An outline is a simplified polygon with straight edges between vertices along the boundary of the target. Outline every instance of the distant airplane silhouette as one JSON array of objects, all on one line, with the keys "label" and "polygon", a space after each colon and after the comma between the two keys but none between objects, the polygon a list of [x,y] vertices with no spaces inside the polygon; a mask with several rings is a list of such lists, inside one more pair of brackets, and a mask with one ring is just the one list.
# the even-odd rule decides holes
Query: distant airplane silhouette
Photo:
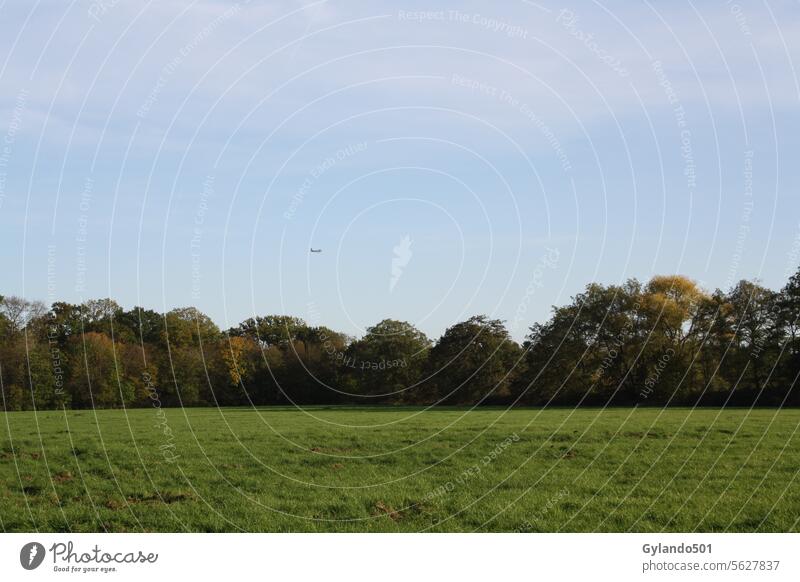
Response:
[{"label": "distant airplane silhouette", "polygon": [[313,253],[321,253],[322,251],[322,249],[315,249],[312,247],[311,249],[310,247],[310,252]]}]

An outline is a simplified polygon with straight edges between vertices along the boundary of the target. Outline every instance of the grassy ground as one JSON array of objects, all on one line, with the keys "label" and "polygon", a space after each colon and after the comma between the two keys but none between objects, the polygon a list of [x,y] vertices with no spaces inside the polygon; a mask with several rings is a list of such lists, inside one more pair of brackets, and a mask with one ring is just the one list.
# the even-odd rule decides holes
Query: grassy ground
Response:
[{"label": "grassy ground", "polygon": [[291,409],[169,409],[160,416],[157,410],[0,413],[0,528],[6,531],[691,531],[797,531],[800,512],[800,410],[579,410],[457,410],[310,408],[302,412]]}]

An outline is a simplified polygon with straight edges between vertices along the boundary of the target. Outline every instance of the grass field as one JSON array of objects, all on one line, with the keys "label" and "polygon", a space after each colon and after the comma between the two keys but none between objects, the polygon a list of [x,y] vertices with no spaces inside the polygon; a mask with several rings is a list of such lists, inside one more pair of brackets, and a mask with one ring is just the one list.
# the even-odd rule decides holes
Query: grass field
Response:
[{"label": "grass field", "polygon": [[6,531],[656,531],[797,531],[800,514],[800,411],[651,409],[577,410],[458,410],[311,408],[302,411],[274,408],[261,410],[221,409],[38,412],[0,413],[0,527]]}]

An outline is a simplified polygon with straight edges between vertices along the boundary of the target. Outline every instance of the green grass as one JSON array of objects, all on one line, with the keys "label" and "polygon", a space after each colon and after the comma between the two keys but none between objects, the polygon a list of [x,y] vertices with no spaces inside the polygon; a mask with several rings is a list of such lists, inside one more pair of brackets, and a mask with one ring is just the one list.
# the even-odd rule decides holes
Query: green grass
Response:
[{"label": "green grass", "polygon": [[161,420],[155,410],[0,413],[0,529],[11,531],[567,531],[797,531],[800,508],[800,410],[725,410],[587,409],[457,410],[311,408],[301,412],[293,409],[169,409]]}]

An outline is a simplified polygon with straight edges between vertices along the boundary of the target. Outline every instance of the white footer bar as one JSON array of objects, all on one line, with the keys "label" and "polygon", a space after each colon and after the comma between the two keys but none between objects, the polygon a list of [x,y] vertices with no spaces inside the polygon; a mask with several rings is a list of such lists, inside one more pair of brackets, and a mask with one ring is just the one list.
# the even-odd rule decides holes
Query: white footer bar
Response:
[{"label": "white footer bar", "polygon": [[481,580],[649,580],[740,580],[767,581],[800,580],[800,534],[293,534],[3,534],[0,538],[0,580],[90,579],[122,580],[181,580],[188,576],[199,576],[203,580],[235,580],[255,578],[269,580],[374,581]]}]

